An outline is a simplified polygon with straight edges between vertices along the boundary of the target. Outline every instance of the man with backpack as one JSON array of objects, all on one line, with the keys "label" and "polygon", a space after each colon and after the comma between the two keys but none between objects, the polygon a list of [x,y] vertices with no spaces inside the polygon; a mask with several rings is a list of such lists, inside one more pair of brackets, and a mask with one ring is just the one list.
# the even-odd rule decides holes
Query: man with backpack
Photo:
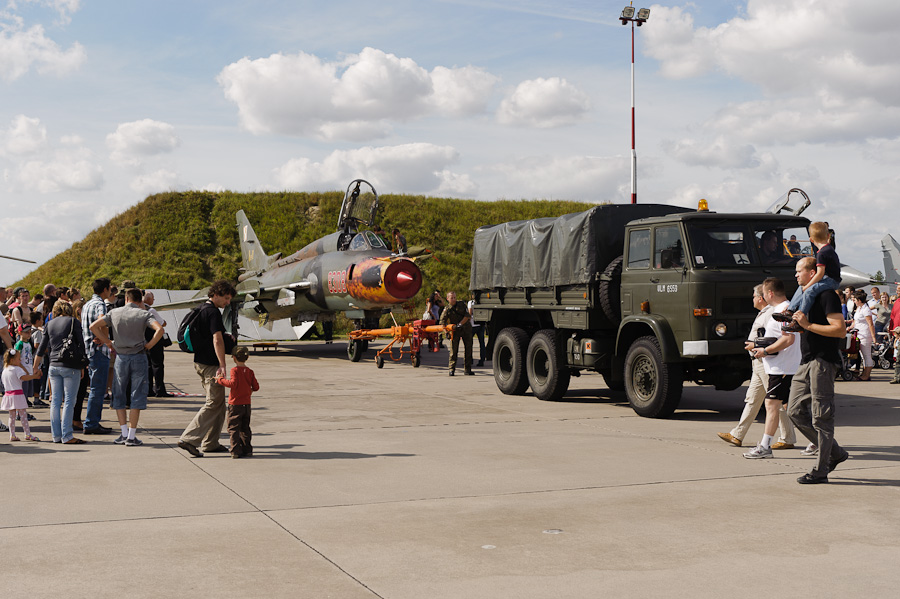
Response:
[{"label": "man with backpack", "polygon": [[203,453],[228,452],[228,448],[219,442],[226,415],[226,401],[225,388],[215,381],[217,377],[226,377],[226,351],[225,328],[220,310],[228,305],[236,293],[235,289],[228,281],[216,281],[208,291],[208,301],[190,313],[185,319],[192,318],[184,332],[179,331],[179,344],[184,350],[183,337],[190,340],[190,346],[194,353],[194,366],[206,393],[206,401],[181,436],[178,446],[195,457],[203,457]]}]

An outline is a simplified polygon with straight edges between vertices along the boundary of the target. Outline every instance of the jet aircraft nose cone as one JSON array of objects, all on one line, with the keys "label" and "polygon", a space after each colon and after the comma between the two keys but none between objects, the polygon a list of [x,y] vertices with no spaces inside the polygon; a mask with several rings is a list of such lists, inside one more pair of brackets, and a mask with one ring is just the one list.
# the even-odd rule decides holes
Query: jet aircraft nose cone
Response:
[{"label": "jet aircraft nose cone", "polygon": [[384,274],[383,279],[384,289],[393,297],[402,300],[406,300],[412,298],[421,289],[422,279],[421,272],[414,262],[406,259],[402,259],[391,263]]},{"label": "jet aircraft nose cone", "polygon": [[396,274],[396,283],[398,287],[405,288],[407,287],[415,281],[415,277],[408,272],[402,271]]}]

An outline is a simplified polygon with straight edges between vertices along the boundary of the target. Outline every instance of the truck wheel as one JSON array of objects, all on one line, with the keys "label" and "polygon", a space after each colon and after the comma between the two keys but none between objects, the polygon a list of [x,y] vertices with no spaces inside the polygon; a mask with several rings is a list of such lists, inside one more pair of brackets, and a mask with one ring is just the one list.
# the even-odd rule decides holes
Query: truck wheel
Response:
[{"label": "truck wheel", "polygon": [[528,343],[528,335],[523,329],[516,327],[509,327],[501,330],[496,339],[492,356],[493,370],[496,385],[504,394],[513,395],[524,395],[529,383],[525,370],[525,356]]},{"label": "truck wheel", "polygon": [[562,398],[568,388],[570,380],[570,374],[561,346],[556,337],[555,331],[551,329],[545,329],[540,331],[533,336],[528,346],[526,360],[527,379],[535,396],[542,400],[549,401],[556,401]]},{"label": "truck wheel", "polygon": [[[620,291],[623,256],[619,256],[610,263],[603,272],[604,277],[600,280],[599,287],[599,301],[604,314],[612,323],[616,324],[620,322],[621,318]],[[611,280],[605,280],[608,276]]]},{"label": "truck wheel", "polygon": [[421,359],[420,354],[421,353],[417,352],[412,355],[412,364],[414,368],[418,368],[421,363]]},{"label": "truck wheel", "polygon": [[349,358],[351,362],[359,362],[361,359],[364,352],[363,345],[362,341],[355,340],[350,340],[348,344],[347,353]]},{"label": "truck wheel", "polygon": [[644,417],[659,418],[666,418],[672,415],[680,401],[683,383],[683,375],[679,365],[670,365],[663,362],[658,340],[653,336],[647,336],[636,339],[627,353],[625,363],[625,387],[629,402],[636,413]]}]

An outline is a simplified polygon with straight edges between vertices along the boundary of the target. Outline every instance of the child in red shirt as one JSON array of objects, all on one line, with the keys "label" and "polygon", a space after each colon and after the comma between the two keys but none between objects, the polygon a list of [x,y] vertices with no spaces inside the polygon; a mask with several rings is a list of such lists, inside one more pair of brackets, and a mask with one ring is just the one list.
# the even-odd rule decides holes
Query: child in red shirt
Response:
[{"label": "child in red shirt", "polygon": [[227,427],[230,437],[230,450],[232,458],[251,457],[253,453],[251,442],[252,433],[250,427],[251,403],[251,393],[259,390],[259,385],[253,371],[246,367],[245,363],[250,355],[247,347],[239,346],[232,351],[232,356],[236,366],[231,369],[229,380],[217,376],[217,383],[229,388]]}]

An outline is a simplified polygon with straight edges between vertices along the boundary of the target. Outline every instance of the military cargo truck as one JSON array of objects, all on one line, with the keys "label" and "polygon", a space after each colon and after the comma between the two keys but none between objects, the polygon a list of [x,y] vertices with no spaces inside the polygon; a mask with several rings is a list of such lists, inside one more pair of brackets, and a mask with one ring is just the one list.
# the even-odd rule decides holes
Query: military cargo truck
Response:
[{"label": "military cargo truck", "polygon": [[808,219],[786,214],[725,214],[665,205],[600,205],[581,213],[481,227],[475,232],[470,285],[475,301],[474,318],[487,326],[496,384],[505,394],[524,395],[529,388],[541,400],[559,400],[567,391],[570,378],[588,370],[600,373],[611,390],[624,390],[634,411],[645,417],[668,417],[677,409],[685,380],[729,391],[749,380],[752,368],[744,345],[757,312],[752,305],[752,288],[771,275],[784,280],[790,297],[796,287],[794,268],[800,256],[811,252],[808,241],[800,251],[785,242],[793,235],[808,240]]}]

